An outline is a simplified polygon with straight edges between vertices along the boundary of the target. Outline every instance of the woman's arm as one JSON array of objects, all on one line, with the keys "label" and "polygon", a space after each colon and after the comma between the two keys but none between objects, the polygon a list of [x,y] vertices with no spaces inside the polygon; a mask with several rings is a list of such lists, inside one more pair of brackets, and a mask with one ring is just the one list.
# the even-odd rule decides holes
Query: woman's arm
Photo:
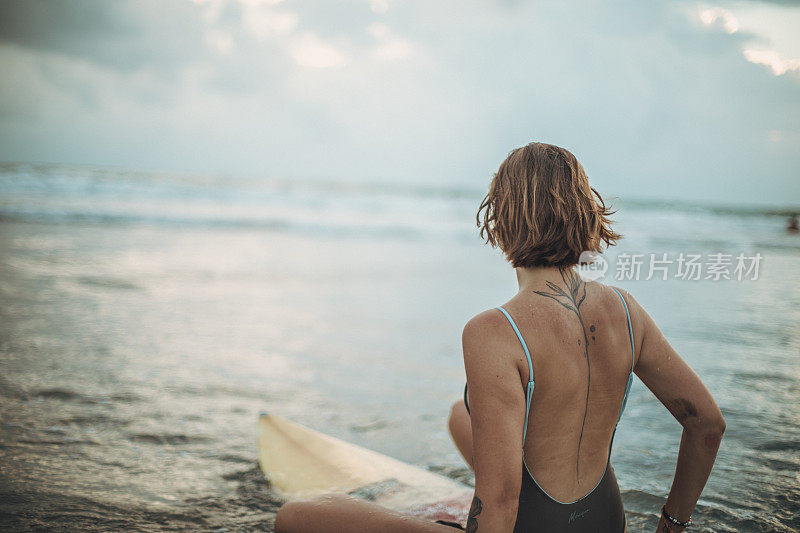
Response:
[{"label": "woman's arm", "polygon": [[[683,430],[674,479],[665,507],[668,514],[680,521],[688,520],[705,485],[712,468],[725,428],[725,421],[715,401],[696,373],[688,366],[669,343],[647,312],[629,294],[624,293],[640,340],[639,355],[634,372],[662,403],[682,426]],[[658,531],[667,531],[662,517]],[[673,526],[673,532],[683,528]]]},{"label": "woman's arm", "polygon": [[475,493],[466,528],[467,532],[512,532],[516,521],[519,494],[521,486],[523,431],[525,408],[525,396],[515,358],[508,353],[507,335],[511,330],[506,319],[497,310],[490,310],[476,316],[468,322],[463,331],[462,342],[469,393],[473,441],[473,460],[475,476]]}]

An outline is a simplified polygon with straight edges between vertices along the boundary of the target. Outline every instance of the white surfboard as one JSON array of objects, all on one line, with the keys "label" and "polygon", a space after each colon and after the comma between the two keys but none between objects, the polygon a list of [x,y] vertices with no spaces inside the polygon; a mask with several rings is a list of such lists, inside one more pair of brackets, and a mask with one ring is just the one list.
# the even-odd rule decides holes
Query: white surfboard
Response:
[{"label": "white surfboard", "polygon": [[311,497],[330,492],[347,493],[401,512],[433,520],[446,520],[465,524],[474,489],[454,480],[313,430],[271,414],[260,414],[258,446],[260,467],[272,485],[287,501]]}]

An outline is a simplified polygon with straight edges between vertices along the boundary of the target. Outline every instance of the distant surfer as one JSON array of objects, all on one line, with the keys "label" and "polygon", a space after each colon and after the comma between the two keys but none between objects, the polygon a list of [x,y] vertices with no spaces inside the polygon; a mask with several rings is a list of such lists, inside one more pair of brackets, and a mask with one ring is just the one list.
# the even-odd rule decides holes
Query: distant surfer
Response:
[{"label": "distant surfer", "polygon": [[789,218],[787,222],[786,231],[789,233],[796,233],[800,232],[800,226],[798,222],[798,214],[792,214]]},{"label": "distant surfer", "polygon": [[277,512],[276,533],[337,532],[452,532],[456,528],[472,532],[624,533],[627,529],[622,499],[610,458],[615,430],[623,412],[634,372],[683,427],[673,484],[659,515],[658,533],[679,532],[692,523],[690,518],[710,474],[726,424],[719,409],[705,385],[667,341],[650,316],[630,294],[598,282],[583,280],[574,269],[582,253],[600,251],[622,237],[611,228],[611,211],[590,184],[583,168],[571,152],[551,144],[533,143],[512,151],[494,176],[476,217],[481,235],[493,246],[498,246],[515,269],[520,291],[501,306],[477,314],[463,328],[462,343],[467,381],[463,399],[452,405],[448,428],[458,449],[475,474],[475,492],[465,526],[421,520],[348,495],[328,495],[311,500],[287,503]]}]

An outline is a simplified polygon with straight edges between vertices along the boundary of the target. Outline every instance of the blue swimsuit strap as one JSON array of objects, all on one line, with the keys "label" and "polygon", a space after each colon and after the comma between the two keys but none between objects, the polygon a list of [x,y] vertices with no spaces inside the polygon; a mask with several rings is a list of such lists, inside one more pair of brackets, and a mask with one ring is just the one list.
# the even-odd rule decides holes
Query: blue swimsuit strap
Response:
[{"label": "blue swimsuit strap", "polygon": [[617,293],[623,304],[626,312],[627,322],[630,338],[632,357],[631,369],[629,375],[620,411],[618,417],[617,424],[620,420],[625,407],[632,383],[633,377],[633,372],[635,361],[635,346],[629,311],[626,301],[618,289],[611,287]]},{"label": "blue swimsuit strap", "polygon": [[496,309],[500,310],[508,320],[517,336],[524,350],[527,360],[529,368],[529,379],[526,390],[526,411],[523,436],[523,445],[526,438],[529,414],[532,396],[534,388],[533,369],[532,360],[527,346],[515,322],[508,312],[503,307],[497,307]]}]

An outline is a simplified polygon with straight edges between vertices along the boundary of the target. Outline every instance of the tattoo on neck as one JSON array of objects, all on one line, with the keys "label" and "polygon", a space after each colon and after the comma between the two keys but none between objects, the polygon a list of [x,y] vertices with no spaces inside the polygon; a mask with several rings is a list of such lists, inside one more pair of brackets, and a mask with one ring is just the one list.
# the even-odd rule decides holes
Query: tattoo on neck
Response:
[{"label": "tattoo on neck", "polygon": [[473,499],[469,513],[466,528],[467,533],[473,533],[478,531],[478,525],[477,518],[480,514],[482,510],[482,502],[476,494]]},{"label": "tattoo on neck", "polygon": [[[584,428],[588,412],[591,371],[589,357],[589,345],[587,329],[582,317],[580,307],[586,297],[586,285],[575,271],[571,269],[560,269],[561,278],[564,284],[564,288],[550,281],[545,281],[549,291],[533,291],[539,295],[552,299],[565,308],[575,313],[583,330],[583,341],[579,340],[578,344],[583,347],[588,373],[585,408],[579,439],[576,463],[576,477],[579,477],[580,450]],[[592,324],[591,331],[595,334],[596,327]],[[592,335],[593,341],[596,336]]]}]

